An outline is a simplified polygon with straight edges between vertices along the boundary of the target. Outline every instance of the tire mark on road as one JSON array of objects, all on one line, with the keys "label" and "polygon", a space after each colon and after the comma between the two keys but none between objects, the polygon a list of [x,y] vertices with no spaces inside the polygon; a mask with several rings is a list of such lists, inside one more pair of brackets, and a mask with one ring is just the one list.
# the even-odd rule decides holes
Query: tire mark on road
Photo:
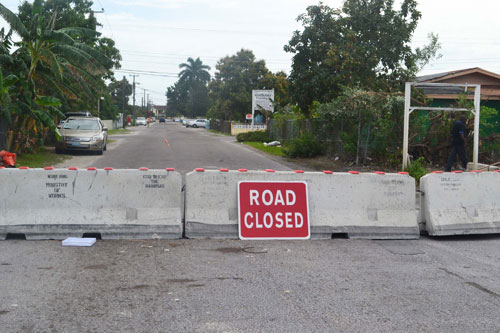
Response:
[{"label": "tire mark on road", "polygon": [[445,268],[440,267],[439,270],[440,270],[448,274],[458,278],[463,281],[465,281],[465,285],[466,284],[495,297],[500,297],[500,294],[497,293],[475,282],[467,281],[460,275],[456,273],[452,272]]}]

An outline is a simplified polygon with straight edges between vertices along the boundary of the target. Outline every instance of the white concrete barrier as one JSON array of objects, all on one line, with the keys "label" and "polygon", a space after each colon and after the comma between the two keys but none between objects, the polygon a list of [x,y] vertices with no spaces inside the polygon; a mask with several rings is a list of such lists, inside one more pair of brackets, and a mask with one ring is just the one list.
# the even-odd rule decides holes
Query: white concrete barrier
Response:
[{"label": "white concrete barrier", "polygon": [[0,169],[0,239],[5,239],[7,234],[21,233],[26,235],[26,239],[63,239],[70,236],[81,237],[87,233],[100,233],[103,239],[127,239],[182,238],[182,176],[175,171],[157,170],[74,170],[58,169],[54,170],[34,169],[23,170],[19,169]]},{"label": "white concrete barrier", "polygon": [[335,234],[343,234],[350,238],[391,239],[415,239],[419,237],[419,232],[415,202],[415,180],[407,175],[364,173],[359,174],[341,173],[327,174],[319,172],[308,172],[304,173],[252,171],[246,172],[233,171],[225,172],[209,170],[202,172],[195,171],[186,175],[185,222],[185,235],[189,238],[238,238],[238,216],[237,187],[238,181],[304,181],[308,183],[309,199],[309,212],[311,227],[311,238],[331,238]]},{"label": "white concrete barrier", "polygon": [[428,233],[435,236],[448,235],[477,234],[500,233],[500,172],[469,172],[465,173],[433,173],[420,178],[420,188],[423,193],[423,213]]},{"label": "white concrete barrier", "polygon": [[[491,165],[478,163],[477,166],[477,170],[482,171],[493,171],[500,170],[500,166],[496,165]],[[474,169],[474,164],[471,162],[470,161],[467,165],[467,171],[473,171]]]}]

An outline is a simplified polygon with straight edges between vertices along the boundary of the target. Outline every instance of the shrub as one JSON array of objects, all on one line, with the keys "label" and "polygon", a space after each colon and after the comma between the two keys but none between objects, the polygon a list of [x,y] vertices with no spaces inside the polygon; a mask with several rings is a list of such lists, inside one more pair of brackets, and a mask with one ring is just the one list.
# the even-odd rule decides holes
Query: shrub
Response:
[{"label": "shrub", "polygon": [[426,170],[425,167],[426,163],[424,157],[419,157],[418,159],[409,164],[405,170],[405,171],[409,173],[409,175],[416,179],[417,183],[420,179],[420,178],[426,174]]},{"label": "shrub", "polygon": [[255,131],[251,132],[241,133],[236,136],[237,141],[240,142],[266,142],[273,141],[271,137],[268,135],[266,131]]},{"label": "shrub", "polygon": [[321,143],[321,142],[316,140],[312,134],[308,133],[304,133],[297,139],[292,140],[283,150],[286,155],[292,158],[302,157],[306,158],[313,157],[324,154],[324,148]]}]

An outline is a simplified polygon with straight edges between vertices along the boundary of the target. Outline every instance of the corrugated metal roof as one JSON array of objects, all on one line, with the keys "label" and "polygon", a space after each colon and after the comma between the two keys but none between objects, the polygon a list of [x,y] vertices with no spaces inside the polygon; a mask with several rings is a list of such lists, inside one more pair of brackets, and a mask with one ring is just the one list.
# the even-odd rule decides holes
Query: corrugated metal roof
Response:
[{"label": "corrugated metal roof", "polygon": [[422,76],[420,76],[416,78],[416,82],[423,82],[430,81],[443,77],[450,75],[453,75],[458,73],[472,70],[473,68],[466,68],[468,69],[464,69],[458,70],[445,72],[433,74]]}]

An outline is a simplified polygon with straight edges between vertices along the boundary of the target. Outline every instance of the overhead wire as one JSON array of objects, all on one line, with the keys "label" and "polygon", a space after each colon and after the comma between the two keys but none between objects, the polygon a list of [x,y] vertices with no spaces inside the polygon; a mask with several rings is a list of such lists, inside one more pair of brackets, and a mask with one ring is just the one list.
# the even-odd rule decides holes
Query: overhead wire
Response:
[{"label": "overhead wire", "polygon": [[116,39],[114,35],[114,33],[110,23],[108,17],[100,0],[96,0],[99,2],[99,6],[100,5],[105,16],[106,21],[110,30],[113,41],[116,41]]}]

